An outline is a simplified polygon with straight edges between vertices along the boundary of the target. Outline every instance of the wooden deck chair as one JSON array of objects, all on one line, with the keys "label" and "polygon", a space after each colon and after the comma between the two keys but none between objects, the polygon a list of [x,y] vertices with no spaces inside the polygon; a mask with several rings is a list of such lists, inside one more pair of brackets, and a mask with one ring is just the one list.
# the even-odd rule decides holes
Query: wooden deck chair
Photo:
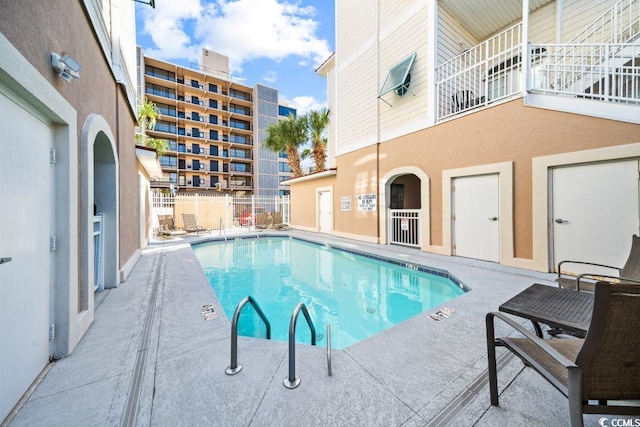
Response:
[{"label": "wooden deck chair", "polygon": [[[623,283],[625,278],[635,281],[640,280],[640,239],[637,235],[633,235],[631,249],[627,260],[625,264],[622,268],[606,265],[588,262],[566,260],[559,263],[557,268],[558,274],[556,280],[560,287],[569,289],[584,290],[593,292],[595,281],[602,278],[609,279],[620,279]],[[590,273],[586,273],[575,276],[563,273],[561,267],[565,264],[577,264],[594,266],[607,268],[612,270],[612,275],[605,275]],[[618,273],[617,277],[613,275],[614,271]]]},{"label": "wooden deck chair", "polygon": [[[572,338],[566,339],[541,339],[505,314],[497,312],[487,313],[486,323],[490,394],[491,405],[498,406],[499,402],[497,381],[496,346],[502,346],[512,352],[537,372],[568,398],[571,426],[583,426],[583,414],[640,415],[640,406],[636,406],[640,398],[640,360],[638,354],[640,347],[640,286],[631,284],[619,284],[598,281],[595,285],[594,306],[590,325],[585,339]],[[525,337],[495,337],[494,319],[499,318]]]},{"label": "wooden deck chair", "polygon": [[194,214],[182,214],[184,228],[187,233],[196,233],[197,236],[200,231],[208,231],[210,235],[211,231],[203,227],[198,226]]}]

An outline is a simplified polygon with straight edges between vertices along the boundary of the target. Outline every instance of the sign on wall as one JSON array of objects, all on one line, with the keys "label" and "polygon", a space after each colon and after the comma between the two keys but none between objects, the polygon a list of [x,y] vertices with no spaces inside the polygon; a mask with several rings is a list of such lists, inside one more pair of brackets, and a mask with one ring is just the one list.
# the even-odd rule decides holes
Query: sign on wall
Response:
[{"label": "sign on wall", "polygon": [[351,197],[349,196],[343,196],[345,197],[341,197],[341,210],[344,211],[351,211]]},{"label": "sign on wall", "polygon": [[377,207],[377,194],[363,194],[358,196],[358,211],[376,211]]}]

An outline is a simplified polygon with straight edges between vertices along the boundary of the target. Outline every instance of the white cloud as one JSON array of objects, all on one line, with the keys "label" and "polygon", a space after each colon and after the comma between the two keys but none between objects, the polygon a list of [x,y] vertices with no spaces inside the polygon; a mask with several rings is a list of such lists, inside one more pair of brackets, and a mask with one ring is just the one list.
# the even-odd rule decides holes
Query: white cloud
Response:
[{"label": "white cloud", "polygon": [[144,32],[149,34],[156,46],[154,49],[146,49],[149,55],[163,59],[198,61],[202,46],[230,57],[230,73],[240,73],[244,63],[253,59],[267,58],[279,61],[290,56],[297,56],[300,64],[311,64],[315,67],[319,66],[331,53],[328,42],[317,35],[318,23],[314,18],[315,8],[302,6],[297,2],[290,2],[279,0],[181,0],[161,2],[156,9],[147,9],[144,13]]},{"label": "white cloud", "polygon": [[307,113],[312,110],[319,110],[326,107],[326,103],[321,102],[311,96],[300,96],[289,99],[283,96],[281,96],[279,101],[284,104],[292,108],[296,109],[298,115],[302,115]]},{"label": "white cloud", "polygon": [[162,6],[155,9],[143,8],[144,32],[150,35],[156,47],[151,49],[145,49],[145,54],[162,60],[179,59],[186,59],[193,62],[199,60],[200,48],[189,36],[185,30],[185,24],[189,25],[201,15],[202,7],[199,0],[182,0],[176,1],[162,2]]},{"label": "white cloud", "polygon": [[268,70],[262,77],[264,81],[271,84],[275,83],[277,80],[277,72],[273,70]]}]

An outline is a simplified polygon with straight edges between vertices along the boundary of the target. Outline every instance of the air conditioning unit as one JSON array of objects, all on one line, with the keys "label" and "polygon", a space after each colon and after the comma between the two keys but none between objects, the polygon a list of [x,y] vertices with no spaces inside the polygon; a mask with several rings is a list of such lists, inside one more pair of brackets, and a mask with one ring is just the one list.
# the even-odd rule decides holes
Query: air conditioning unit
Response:
[{"label": "air conditioning unit", "polygon": [[205,120],[204,117],[199,117],[199,121],[202,122],[206,121]]},{"label": "air conditioning unit", "polygon": [[204,148],[200,148],[200,154],[204,154],[205,152]]},{"label": "air conditioning unit", "polygon": [[205,168],[205,164],[201,163],[200,166],[200,170],[204,170]]}]

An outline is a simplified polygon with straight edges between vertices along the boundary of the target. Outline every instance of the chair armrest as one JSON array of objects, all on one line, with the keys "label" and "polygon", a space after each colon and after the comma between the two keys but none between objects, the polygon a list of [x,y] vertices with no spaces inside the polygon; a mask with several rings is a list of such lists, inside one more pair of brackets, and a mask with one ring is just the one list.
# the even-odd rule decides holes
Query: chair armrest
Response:
[{"label": "chair armrest", "polygon": [[640,284],[639,280],[623,277],[616,276],[612,276],[597,274],[589,273],[585,273],[578,276],[576,280],[577,290],[580,291],[580,282],[583,277],[590,278],[597,280],[603,278],[614,279],[622,281],[635,283]]},{"label": "chair armrest", "polygon": [[620,271],[620,268],[612,266],[607,265],[588,262],[580,261],[565,260],[558,263],[558,277],[562,276],[561,275],[561,266],[566,263],[572,263],[586,265],[608,268]]},{"label": "chair armrest", "polygon": [[498,318],[512,327],[517,331],[523,335],[565,368],[570,369],[577,368],[576,364],[568,359],[546,343],[545,340],[536,336],[530,331],[503,313],[497,312],[489,312],[486,316],[486,323],[487,329],[491,328],[491,336],[494,337],[494,317]]}]

